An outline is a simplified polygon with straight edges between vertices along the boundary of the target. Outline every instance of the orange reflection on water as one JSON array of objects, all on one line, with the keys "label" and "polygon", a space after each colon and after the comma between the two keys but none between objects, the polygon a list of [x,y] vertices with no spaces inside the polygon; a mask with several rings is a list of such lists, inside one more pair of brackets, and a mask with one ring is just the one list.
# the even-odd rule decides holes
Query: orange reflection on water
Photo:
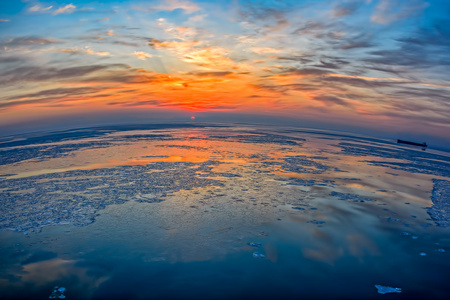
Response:
[{"label": "orange reflection on water", "polygon": [[32,289],[38,286],[45,286],[55,282],[61,282],[71,280],[71,289],[82,295],[87,299],[91,297],[94,290],[99,287],[102,283],[106,282],[111,277],[106,275],[98,276],[87,266],[80,266],[79,261],[73,260],[68,260],[60,258],[53,258],[55,259],[46,260],[28,264],[23,266],[23,270],[17,275],[21,277],[21,282],[17,282],[17,284],[12,284],[19,286],[25,283],[27,287]]}]

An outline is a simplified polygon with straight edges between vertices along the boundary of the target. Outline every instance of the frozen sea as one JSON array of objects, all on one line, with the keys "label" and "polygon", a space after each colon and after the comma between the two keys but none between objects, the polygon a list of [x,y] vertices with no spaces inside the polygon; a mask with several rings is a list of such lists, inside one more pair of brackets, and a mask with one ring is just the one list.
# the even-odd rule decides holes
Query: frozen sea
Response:
[{"label": "frozen sea", "polygon": [[394,141],[334,132],[297,128],[210,124],[161,124],[154,125],[113,126],[23,135],[0,139],[0,299],[450,299],[450,280],[450,153],[399,144]]}]

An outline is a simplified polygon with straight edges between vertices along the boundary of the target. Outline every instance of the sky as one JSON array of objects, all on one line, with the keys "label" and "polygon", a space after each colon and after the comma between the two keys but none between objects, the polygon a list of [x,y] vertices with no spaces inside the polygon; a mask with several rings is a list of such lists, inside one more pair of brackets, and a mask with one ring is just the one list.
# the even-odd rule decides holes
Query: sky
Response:
[{"label": "sky", "polygon": [[345,130],[355,132],[383,132],[390,136],[430,137],[450,145],[450,0],[417,0],[277,1],[262,0],[198,1],[176,0],[154,1],[68,1],[0,0],[0,131],[6,133],[48,127],[80,126],[105,123],[192,121],[204,121],[270,123]]}]

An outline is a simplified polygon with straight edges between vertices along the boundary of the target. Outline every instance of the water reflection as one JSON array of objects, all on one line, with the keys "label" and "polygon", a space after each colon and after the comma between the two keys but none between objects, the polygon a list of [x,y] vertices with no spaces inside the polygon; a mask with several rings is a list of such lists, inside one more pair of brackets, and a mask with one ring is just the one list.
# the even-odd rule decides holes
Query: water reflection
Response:
[{"label": "water reflection", "polygon": [[5,298],[18,299],[28,299],[35,298],[48,299],[52,291],[54,286],[60,286],[64,285],[70,287],[70,289],[67,295],[72,299],[88,299],[92,297],[94,292],[100,285],[108,280],[111,275],[110,271],[100,270],[96,269],[93,263],[86,264],[80,261],[63,259],[58,257],[51,259],[25,264],[20,269],[9,276],[14,276],[15,280],[10,280],[7,282],[2,280],[0,284]]}]

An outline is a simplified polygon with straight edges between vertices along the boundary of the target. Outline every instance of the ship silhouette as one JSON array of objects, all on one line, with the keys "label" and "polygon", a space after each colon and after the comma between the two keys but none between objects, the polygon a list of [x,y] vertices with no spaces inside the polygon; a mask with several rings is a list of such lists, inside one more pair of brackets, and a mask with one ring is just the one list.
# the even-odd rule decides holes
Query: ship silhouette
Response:
[{"label": "ship silhouette", "polygon": [[420,143],[413,142],[399,139],[397,139],[397,143],[402,144],[412,145],[414,146],[427,147],[427,143],[426,142]]}]

